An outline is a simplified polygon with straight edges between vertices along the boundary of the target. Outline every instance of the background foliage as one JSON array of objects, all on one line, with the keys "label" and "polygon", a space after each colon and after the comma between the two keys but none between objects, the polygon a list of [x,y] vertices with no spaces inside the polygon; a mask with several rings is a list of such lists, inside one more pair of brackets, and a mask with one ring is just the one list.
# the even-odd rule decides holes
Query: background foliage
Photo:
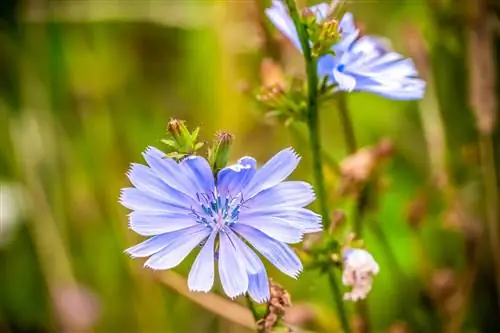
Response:
[{"label": "background foliage", "polygon": [[[131,260],[122,251],[140,239],[127,228],[127,211],[118,204],[119,190],[128,184],[125,174],[130,162],[142,160],[140,154],[147,145],[158,145],[170,117],[185,118],[192,127],[202,126],[201,136],[208,141],[219,128],[236,134],[232,158],[250,153],[262,162],[284,146],[293,145],[304,158],[293,178],[311,180],[310,162],[301,124],[286,128],[264,117],[249,93],[260,82],[260,63],[266,56],[281,60],[288,73],[301,74],[303,65],[297,52],[271,28],[262,13],[268,1],[224,0],[132,0],[22,1],[8,0],[1,3],[0,40],[0,184],[1,188],[0,271],[0,332],[245,332],[248,315],[240,306],[222,304],[220,299],[186,293],[181,278],[187,273],[192,258],[172,273],[153,273],[143,269],[141,260]],[[483,167],[489,154],[481,150],[485,131],[477,131],[477,123],[493,129],[498,107],[489,110],[469,101],[491,99],[498,101],[498,89],[474,89],[474,75],[479,56],[473,52],[473,30],[480,14],[471,9],[469,1],[423,0],[354,0],[345,7],[353,12],[367,33],[388,36],[396,49],[414,58],[429,85],[425,100],[418,102],[398,102],[363,93],[352,94],[348,100],[360,146],[371,145],[386,137],[394,143],[394,155],[377,170],[377,201],[372,204],[363,239],[382,267],[368,301],[372,332],[500,332],[498,295],[487,221],[491,216],[498,225],[498,180]],[[290,320],[316,332],[336,332],[338,324],[326,278],[315,271],[306,271],[297,282],[270,268],[273,279],[288,288],[295,305],[290,314]],[[330,103],[321,109],[323,142],[328,153],[340,161],[346,155],[336,107]],[[350,210],[353,201],[336,195],[341,179],[325,165],[332,209]],[[493,1],[484,18],[496,28],[491,55],[499,50],[498,10]],[[498,174],[500,135],[493,130],[493,150]],[[498,77],[499,66],[479,70]],[[341,239],[347,235],[348,227],[339,232]]]}]

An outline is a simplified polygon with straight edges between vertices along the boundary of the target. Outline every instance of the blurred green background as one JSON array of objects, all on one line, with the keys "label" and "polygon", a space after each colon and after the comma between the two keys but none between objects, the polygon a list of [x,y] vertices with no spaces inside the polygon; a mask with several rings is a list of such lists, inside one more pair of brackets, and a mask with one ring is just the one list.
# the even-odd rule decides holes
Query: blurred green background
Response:
[{"label": "blurred green background", "polygon": [[[223,296],[186,293],[184,280],[193,256],[172,273],[149,272],[122,251],[141,240],[127,226],[127,211],[117,201],[120,189],[129,185],[125,174],[130,163],[142,161],[141,153],[149,144],[162,148],[159,141],[171,116],[187,120],[191,127],[201,126],[201,136],[208,141],[221,128],[236,136],[232,159],[248,154],[263,162],[283,147],[293,145],[304,158],[293,178],[312,181],[309,152],[302,125],[288,127],[266,118],[248,93],[259,85],[261,60],[273,56],[290,73],[301,75],[303,65],[299,54],[268,24],[262,11],[271,1],[251,0],[119,0],[26,1],[2,0],[0,7],[0,199],[0,332],[250,332],[251,320],[241,299],[229,304]],[[425,99],[418,102],[398,102],[363,93],[351,94],[348,102],[360,146],[372,145],[385,137],[394,143],[394,155],[376,170],[376,199],[365,222],[364,242],[382,267],[367,302],[372,332],[500,332],[500,310],[490,240],[492,224],[498,225],[498,174],[500,138],[493,125],[498,111],[498,88],[474,89],[474,85],[500,75],[497,68],[487,65],[499,49],[498,5],[492,0],[485,12],[473,10],[473,0],[353,0],[343,8],[354,12],[365,33],[388,36],[396,50],[413,58],[429,85]],[[316,271],[305,271],[297,282],[270,268],[272,279],[288,288],[295,306],[289,313],[290,322],[314,332],[339,332],[339,326],[327,280]],[[328,104],[320,111],[324,149],[339,162],[346,155],[336,107]],[[336,195],[341,179],[325,165],[332,208],[350,212],[354,200]],[[353,304],[347,304],[355,328],[361,332]],[[476,28],[491,20],[491,30]],[[339,231],[339,239],[346,238],[348,227]],[[494,100],[494,108],[480,103]],[[478,132],[478,122],[488,129]]]}]

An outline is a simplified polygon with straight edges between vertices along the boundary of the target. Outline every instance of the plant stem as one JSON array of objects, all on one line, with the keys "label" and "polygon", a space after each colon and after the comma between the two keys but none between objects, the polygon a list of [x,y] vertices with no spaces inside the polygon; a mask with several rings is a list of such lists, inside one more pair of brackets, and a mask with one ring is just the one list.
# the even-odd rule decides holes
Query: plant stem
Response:
[{"label": "plant stem", "polygon": [[346,101],[346,97],[345,92],[338,92],[338,102],[339,114],[347,150],[347,153],[350,154],[354,153],[357,149],[357,142],[355,137],[354,130],[350,117],[347,106]]},{"label": "plant stem", "polygon": [[337,307],[337,311],[339,314],[340,319],[342,328],[343,328],[344,332],[350,332],[350,328],[348,319],[343,305],[344,303],[337,279],[334,272],[331,268],[328,272],[328,276],[332,291],[334,296],[334,300]]},{"label": "plant stem", "polygon": [[302,22],[298,12],[295,0],[285,0],[286,4],[299,36],[303,52],[306,67],[308,95],[307,106],[307,124],[309,131],[309,139],[313,162],[313,169],[317,194],[324,226],[327,230],[330,221],[322,168],[322,160],[320,139],[318,109],[318,92],[317,61],[312,57],[307,32]]},{"label": "plant stem", "polygon": [[490,239],[490,244],[492,253],[493,265],[496,279],[497,298],[497,302],[500,310],[500,256],[499,221],[500,215],[498,210],[499,196],[497,185],[498,181],[495,165],[493,141],[491,134],[481,134],[480,141],[481,164],[483,173],[485,196],[486,215],[488,232]]},{"label": "plant stem", "polygon": [[[309,42],[308,33],[304,25],[298,12],[295,0],[285,0],[290,16],[293,21],[298,34],[305,62],[307,78],[307,92],[308,96],[307,101],[307,124],[309,131],[309,139],[313,162],[313,169],[318,200],[325,230],[327,229],[330,223],[329,212],[324,181],[322,166],[321,144],[320,140],[318,106],[318,89],[317,60],[312,57]],[[339,286],[332,272],[329,272],[329,280],[335,299],[338,315],[339,315],[344,333],[350,333],[350,329]]]},{"label": "plant stem", "polygon": [[[340,92],[338,95],[338,104],[340,120],[342,124],[347,153],[350,154],[354,154],[358,148],[356,138],[354,132],[354,127],[347,106],[346,99],[347,97],[345,92]],[[355,210],[353,214],[353,230],[357,238],[362,238],[363,223],[363,219],[365,216],[367,208],[371,199],[372,192],[370,183],[366,183],[362,188],[356,200]],[[369,332],[371,325],[366,301],[361,301],[356,304],[356,310],[362,321],[362,325],[360,329],[361,333]],[[384,234],[380,228],[380,234],[376,235]]]},{"label": "plant stem", "polygon": [[251,312],[255,322],[256,323],[258,322],[259,318],[258,314],[254,305],[248,294],[249,293],[245,294],[245,295],[247,306]]},{"label": "plant stem", "polygon": [[[341,177],[341,172],[339,164],[336,160],[334,156],[330,151],[323,148],[322,147],[321,154],[322,152],[322,157],[325,162],[330,168],[333,173],[337,176]],[[293,135],[298,137],[305,142],[307,142],[308,141],[307,134],[303,131],[301,127],[297,126],[294,122],[290,126],[291,131]]]}]

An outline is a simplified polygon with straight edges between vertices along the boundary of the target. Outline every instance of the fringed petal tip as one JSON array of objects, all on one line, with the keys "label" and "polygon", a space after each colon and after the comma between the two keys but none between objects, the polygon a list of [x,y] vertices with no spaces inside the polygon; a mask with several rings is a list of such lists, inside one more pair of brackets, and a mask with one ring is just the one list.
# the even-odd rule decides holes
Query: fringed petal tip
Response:
[{"label": "fringed petal tip", "polygon": [[294,157],[299,161],[301,160],[301,156],[298,154],[294,148],[290,146],[290,147],[285,148],[284,150],[288,151],[293,154]]},{"label": "fringed petal tip", "polygon": [[150,157],[162,159],[171,159],[171,158],[167,156],[164,152],[153,146],[147,146],[145,150],[143,151],[142,155],[145,160],[147,160],[147,157]]},{"label": "fringed petal tip", "polygon": [[128,209],[131,209],[127,207],[125,196],[128,189],[132,189],[130,188],[122,188],[118,197],[118,202],[123,206]]},{"label": "fringed petal tip", "polygon": [[269,295],[267,296],[262,298],[256,299],[250,296],[254,302],[255,301],[257,303],[261,304],[266,303],[269,301],[270,297]]},{"label": "fringed petal tip", "polygon": [[122,252],[125,254],[134,259],[139,258],[141,257],[139,256],[134,255],[132,249],[135,247],[131,247],[126,249]]},{"label": "fringed petal tip", "polygon": [[303,272],[303,268],[302,267],[294,273],[290,275],[288,275],[294,279],[298,279],[298,278],[301,274]]},{"label": "fringed petal tip", "polygon": [[189,286],[189,283],[188,286],[188,290],[191,292],[206,293],[210,292],[211,288],[193,288]]}]

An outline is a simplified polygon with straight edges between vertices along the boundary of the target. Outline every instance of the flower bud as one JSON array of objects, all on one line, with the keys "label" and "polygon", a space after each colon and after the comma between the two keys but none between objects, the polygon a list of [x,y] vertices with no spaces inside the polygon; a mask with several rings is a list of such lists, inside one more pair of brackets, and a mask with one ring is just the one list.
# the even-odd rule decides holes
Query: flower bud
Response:
[{"label": "flower bud", "polygon": [[169,122],[167,126],[167,137],[161,140],[161,142],[168,146],[169,150],[167,156],[175,159],[180,160],[189,155],[196,154],[196,151],[201,148],[205,143],[197,141],[199,130],[199,128],[194,129],[192,132],[189,131],[184,121],[173,118]]},{"label": "flower bud", "polygon": [[169,122],[167,126],[167,130],[178,145],[181,147],[185,146],[185,145],[189,138],[189,132],[186,127],[183,121],[173,118],[169,121]]},{"label": "flower bud", "polygon": [[216,138],[212,147],[209,153],[209,160],[215,173],[226,166],[229,158],[230,149],[233,142],[233,135],[227,132],[222,131],[217,133]]}]

